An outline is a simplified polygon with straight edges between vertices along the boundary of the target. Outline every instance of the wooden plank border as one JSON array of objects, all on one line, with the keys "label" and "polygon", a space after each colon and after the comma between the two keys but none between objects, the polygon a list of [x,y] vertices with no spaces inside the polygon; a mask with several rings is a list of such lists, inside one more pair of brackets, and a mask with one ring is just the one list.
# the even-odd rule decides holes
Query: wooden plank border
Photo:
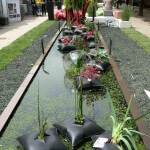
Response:
[{"label": "wooden plank border", "polygon": [[[124,95],[124,97],[127,103],[128,104],[131,97],[131,93],[121,73],[119,68],[113,58],[111,54],[109,57],[109,60],[112,66],[112,68],[117,80]],[[136,122],[137,128],[138,126],[139,131],[150,136],[150,130],[147,126],[145,120],[142,118]],[[140,116],[141,116],[141,114],[138,107],[137,106],[135,98],[133,97],[132,103],[131,104],[130,111],[134,119]],[[98,29],[97,25],[95,23],[95,28],[96,28],[99,39],[103,45],[105,49],[109,51],[109,49],[102,35]],[[146,136],[141,136],[145,145],[147,150],[150,150],[150,138]]]},{"label": "wooden plank border", "polygon": [[30,71],[20,86],[10,101],[2,113],[0,117],[0,136],[2,133],[4,128],[14,111],[17,106],[17,103],[18,105],[20,101],[22,96],[23,96],[30,84],[36,74],[42,63],[51,49],[51,48],[53,45],[55,41],[59,35],[63,27],[66,23],[65,21],[64,23],[61,27],[59,31],[57,31],[53,38],[51,40],[48,44],[46,48],[44,50],[44,54],[41,54],[39,58],[36,62],[35,64]]}]

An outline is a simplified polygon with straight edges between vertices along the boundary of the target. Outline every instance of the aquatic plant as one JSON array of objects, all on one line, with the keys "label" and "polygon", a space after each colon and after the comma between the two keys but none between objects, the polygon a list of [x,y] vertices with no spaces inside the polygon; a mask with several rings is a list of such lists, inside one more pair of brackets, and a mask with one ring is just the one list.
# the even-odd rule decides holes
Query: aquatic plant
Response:
[{"label": "aquatic plant", "polygon": [[75,82],[74,82],[75,96],[75,121],[77,124],[81,124],[82,126],[83,122],[83,102],[82,87],[82,78],[80,78],[80,86],[81,84],[80,89],[77,89],[77,86]]},{"label": "aquatic plant", "polygon": [[47,127],[47,118],[44,117],[44,112],[40,110],[40,102],[39,87],[39,81],[38,83],[38,94],[37,101],[38,115],[38,122],[39,130],[38,139],[44,139],[45,134],[45,130]]},{"label": "aquatic plant", "polygon": [[100,71],[96,69],[98,68],[94,67],[91,67],[88,65],[87,64],[86,68],[81,68],[81,76],[87,78],[87,79],[89,82],[93,79],[91,78],[98,78],[100,75]]},{"label": "aquatic plant", "polygon": [[[132,146],[135,150],[139,150],[138,149],[135,142],[134,137],[134,133],[141,135],[146,135],[138,131],[131,127],[126,127],[127,122],[133,119],[132,117],[129,117],[129,113],[132,100],[132,96],[131,99],[130,99],[128,107],[124,117],[123,121],[118,123],[117,118],[113,116],[111,116],[112,122],[113,122],[112,133],[112,137],[110,142],[113,143],[117,144],[119,148],[119,149],[123,150],[124,145],[125,146],[129,149],[127,150],[132,150]],[[142,116],[138,118],[138,119],[142,117],[144,117]],[[144,115],[144,116],[147,115],[147,113]],[[148,136],[147,134],[146,136]],[[136,120],[137,122],[137,119]]]}]

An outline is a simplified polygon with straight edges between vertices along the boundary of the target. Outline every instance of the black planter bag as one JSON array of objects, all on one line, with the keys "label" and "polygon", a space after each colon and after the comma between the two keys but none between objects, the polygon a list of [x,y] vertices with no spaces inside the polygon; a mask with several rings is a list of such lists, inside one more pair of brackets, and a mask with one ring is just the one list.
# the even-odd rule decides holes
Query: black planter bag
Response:
[{"label": "black planter bag", "polygon": [[103,148],[93,148],[96,150],[119,150],[117,145],[113,143],[109,143],[110,140],[112,136],[112,133],[109,131],[108,131],[104,133],[99,135],[95,135],[91,137],[92,141],[94,142],[100,137],[104,138],[108,138],[109,141],[107,142]]},{"label": "black planter bag", "polygon": [[71,26],[72,31],[73,30],[77,29],[77,26]]},{"label": "black planter bag", "polygon": [[69,30],[67,29],[63,31],[63,34],[64,36],[69,35],[73,35],[74,34],[72,30]]},{"label": "black planter bag", "polygon": [[86,27],[82,27],[82,32],[86,32],[88,28]]},{"label": "black planter bag", "polygon": [[64,135],[70,142],[73,148],[74,147],[78,145],[78,144],[87,138],[91,137],[92,135],[99,134],[103,133],[105,130],[99,126],[93,121],[85,116],[84,117],[83,125],[80,125],[75,123],[75,119],[71,117],[69,117],[66,119],[60,122],[53,124],[53,126],[57,128],[60,133]]},{"label": "black planter bag", "polygon": [[102,61],[98,63],[97,62],[96,67],[102,71],[106,71],[111,65],[110,63],[105,61]]},{"label": "black planter bag", "polygon": [[62,52],[69,52],[75,50],[76,50],[76,48],[73,44],[69,43],[70,44],[62,44],[58,45],[58,50],[60,50]]},{"label": "black planter bag", "polygon": [[80,35],[84,32],[83,31],[79,29],[75,29],[74,32],[76,35]]},{"label": "black planter bag", "polygon": [[[89,90],[96,89],[100,89],[104,88],[103,84],[100,82],[101,81],[95,78],[92,78],[90,82],[88,81],[86,77],[82,77],[82,85],[82,90]],[[76,81],[76,83],[79,90],[81,86],[80,83],[80,79],[81,77],[79,76],[75,79]]]},{"label": "black planter bag", "polygon": [[88,47],[91,49],[96,47],[96,43],[92,42],[88,44],[90,45]]},{"label": "black planter bag", "polygon": [[[84,32],[80,35],[83,37],[84,37],[85,34],[86,34],[88,33]],[[86,38],[84,38],[84,39],[85,39]]]},{"label": "black planter bag", "polygon": [[23,148],[25,150],[69,150],[66,147],[61,141],[58,136],[57,132],[55,128],[51,128],[53,129],[50,129],[46,131],[44,140],[41,140],[37,139],[39,132],[35,132],[26,134],[17,138],[17,139]]},{"label": "black planter bag", "polygon": [[[79,30],[83,31],[81,32],[86,32],[87,31],[87,27],[83,27],[80,29]],[[78,29],[78,27],[77,26],[73,26],[70,28],[74,31],[76,29]]]},{"label": "black planter bag", "polygon": [[94,43],[94,39],[95,41],[94,35],[92,36],[88,36],[86,39],[87,42],[91,41],[89,42],[93,41]]},{"label": "black planter bag", "polygon": [[111,64],[108,62],[104,61],[101,61],[97,62],[90,62],[89,65],[93,67],[94,65],[98,70],[103,71],[105,72],[110,66],[111,68]]},{"label": "black planter bag", "polygon": [[61,43],[62,43],[61,39],[66,37],[67,38],[71,40],[72,40],[72,37],[68,36],[65,36],[60,38],[57,40]]}]

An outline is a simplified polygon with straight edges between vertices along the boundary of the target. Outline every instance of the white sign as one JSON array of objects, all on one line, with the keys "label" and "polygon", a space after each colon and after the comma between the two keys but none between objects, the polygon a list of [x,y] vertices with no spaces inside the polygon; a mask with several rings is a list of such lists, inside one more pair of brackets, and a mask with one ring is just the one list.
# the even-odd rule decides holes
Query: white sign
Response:
[{"label": "white sign", "polygon": [[8,15],[9,19],[10,22],[21,21],[20,9],[20,5],[19,0],[7,0]]},{"label": "white sign", "polygon": [[106,142],[108,142],[108,138],[103,138],[99,137],[95,142],[93,146],[95,148],[103,148],[104,147]]}]

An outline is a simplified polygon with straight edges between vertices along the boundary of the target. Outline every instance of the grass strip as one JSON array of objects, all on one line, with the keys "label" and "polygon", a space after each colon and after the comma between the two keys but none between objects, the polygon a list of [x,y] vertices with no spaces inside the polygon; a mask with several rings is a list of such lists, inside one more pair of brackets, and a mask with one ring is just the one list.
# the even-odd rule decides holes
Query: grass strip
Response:
[{"label": "grass strip", "polygon": [[54,22],[55,21],[47,21],[49,20],[46,21],[34,28],[29,31],[19,38],[9,45],[5,47],[0,50],[0,70],[4,69],[4,68],[20,55],[25,49],[26,48],[38,37],[51,26]]},{"label": "grass strip", "polygon": [[150,53],[150,38],[137,31],[133,28],[129,28],[131,29],[122,29],[120,30],[124,33],[134,41],[138,44],[137,45],[144,49],[146,51]]}]

